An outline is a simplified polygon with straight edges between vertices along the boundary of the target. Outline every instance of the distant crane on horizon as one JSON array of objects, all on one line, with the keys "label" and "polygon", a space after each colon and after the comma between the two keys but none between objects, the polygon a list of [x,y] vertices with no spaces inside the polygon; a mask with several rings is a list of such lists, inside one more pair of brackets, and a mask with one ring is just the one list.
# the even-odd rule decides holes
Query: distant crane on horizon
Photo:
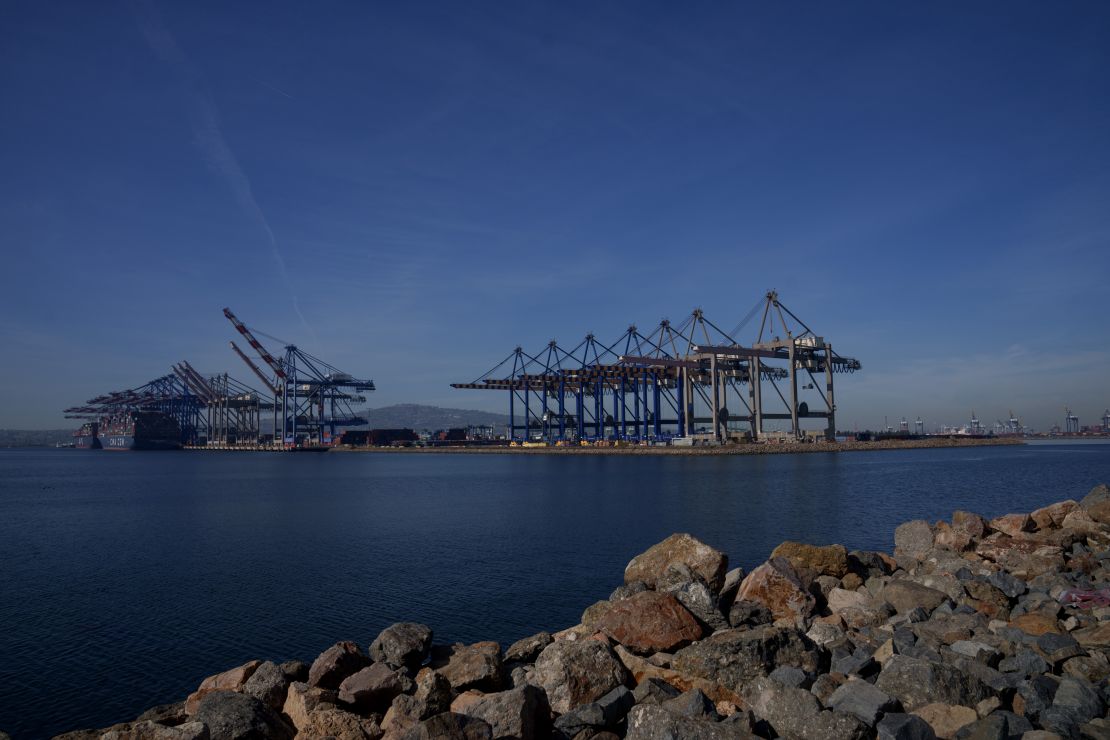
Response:
[{"label": "distant crane on horizon", "polygon": [[1065,413],[1066,433],[1073,433],[1078,434],[1080,429],[1079,422],[1079,418],[1071,411],[1069,407],[1065,407]]}]

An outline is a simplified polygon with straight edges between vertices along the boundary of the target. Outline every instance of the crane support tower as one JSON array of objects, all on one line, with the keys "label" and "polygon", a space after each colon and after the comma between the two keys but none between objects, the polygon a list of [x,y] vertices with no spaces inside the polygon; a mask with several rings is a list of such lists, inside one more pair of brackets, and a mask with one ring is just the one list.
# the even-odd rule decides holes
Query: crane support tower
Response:
[{"label": "crane support tower", "polygon": [[[805,436],[804,421],[814,419],[823,423],[822,436],[832,441],[836,431],[833,375],[861,370],[860,361],[842,356],[780,302],[777,292],[771,291],[762,296],[734,329],[725,332],[697,308],[676,326],[664,319],[646,335],[632,325],[612,343],[600,342],[592,332],[569,351],[552,339],[539,353],[528,353],[518,346],[502,362],[472,382],[451,384],[457,389],[508,391],[510,439],[561,442],[612,440],[649,441],[696,437],[719,444],[727,439],[761,439],[767,420],[789,421],[789,435],[799,440]],[[753,342],[746,345],[735,339],[756,316],[762,317]]]},{"label": "crane support tower", "polygon": [[235,316],[229,308],[224,308],[223,313],[273,374],[272,379],[232,342],[231,348],[273,392],[275,445],[283,449],[326,448],[338,439],[337,428],[366,425],[369,421],[353,412],[352,404],[367,402],[364,393],[376,390],[373,380],[357,378],[304,351],[292,344],[285,344],[283,357],[279,360],[256,338],[254,332]]}]

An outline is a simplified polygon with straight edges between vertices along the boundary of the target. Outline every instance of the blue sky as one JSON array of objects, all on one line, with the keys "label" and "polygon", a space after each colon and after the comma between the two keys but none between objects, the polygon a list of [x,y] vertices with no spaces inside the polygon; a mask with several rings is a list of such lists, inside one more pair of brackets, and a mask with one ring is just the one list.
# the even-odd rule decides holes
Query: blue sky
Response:
[{"label": "blue sky", "polygon": [[53,427],[62,423],[60,409],[106,390],[138,385],[186,358],[202,371],[250,376],[226,346],[235,335],[219,309],[230,305],[246,322],[379,383],[374,405],[408,401],[503,411],[506,399],[447,387],[479,376],[518,344],[539,349],[552,337],[571,345],[588,331],[614,338],[631,322],[646,328],[700,306],[721,325],[733,326],[766,289],[777,288],[787,306],[865,367],[838,386],[841,427],[880,425],[883,415],[962,423],[973,408],[988,422],[1014,411],[1036,427],[1062,421],[1065,403],[1091,424],[1110,403],[1107,309],[1110,245],[1110,9],[1105,3],[269,3],[25,2],[8,5],[0,29],[0,223],[4,268],[0,276],[0,427]]}]

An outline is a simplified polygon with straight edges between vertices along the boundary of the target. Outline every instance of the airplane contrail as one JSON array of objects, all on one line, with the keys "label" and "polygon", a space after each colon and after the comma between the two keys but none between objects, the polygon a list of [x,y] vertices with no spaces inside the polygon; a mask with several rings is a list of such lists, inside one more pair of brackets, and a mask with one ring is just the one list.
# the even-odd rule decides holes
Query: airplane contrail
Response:
[{"label": "airplane contrail", "polygon": [[269,243],[271,254],[281,277],[292,298],[293,310],[310,333],[316,335],[302,313],[283,257],[268,219],[254,196],[250,180],[242,168],[222,132],[217,108],[203,84],[203,80],[162,22],[148,0],[133,0],[140,28],[150,48],[176,72],[187,93],[189,112],[194,134],[194,143],[209,165],[227,184],[241,210],[262,229]]}]

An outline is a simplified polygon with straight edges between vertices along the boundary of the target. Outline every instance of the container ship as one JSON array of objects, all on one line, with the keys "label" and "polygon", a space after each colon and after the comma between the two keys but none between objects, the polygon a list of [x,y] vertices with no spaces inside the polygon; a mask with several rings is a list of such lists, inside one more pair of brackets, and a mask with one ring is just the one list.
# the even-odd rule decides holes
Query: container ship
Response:
[{"label": "container ship", "polygon": [[84,424],[77,430],[73,434],[73,447],[80,449],[101,449],[101,444],[98,435],[99,424],[96,422],[89,422]]},{"label": "container ship", "polygon": [[101,420],[99,427],[99,441],[102,448],[108,450],[168,450],[181,448],[181,438],[180,427],[175,419],[164,413],[153,411],[133,411],[106,417]]}]

